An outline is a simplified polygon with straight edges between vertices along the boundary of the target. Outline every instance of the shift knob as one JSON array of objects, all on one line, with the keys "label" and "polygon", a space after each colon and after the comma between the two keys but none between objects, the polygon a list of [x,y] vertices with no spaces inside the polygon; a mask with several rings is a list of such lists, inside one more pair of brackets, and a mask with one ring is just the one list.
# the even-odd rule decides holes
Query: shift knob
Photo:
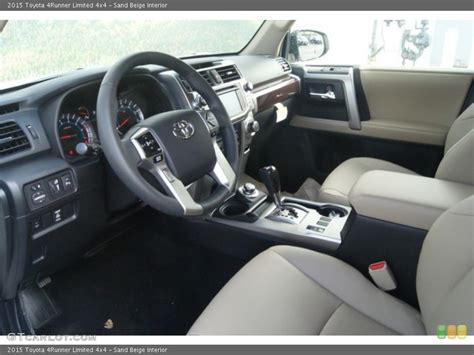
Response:
[{"label": "shift knob", "polygon": [[267,166],[261,168],[259,172],[259,176],[261,180],[265,185],[268,191],[269,195],[273,198],[274,202],[279,209],[283,208],[282,207],[280,193],[281,188],[279,175],[277,169],[273,166]]}]

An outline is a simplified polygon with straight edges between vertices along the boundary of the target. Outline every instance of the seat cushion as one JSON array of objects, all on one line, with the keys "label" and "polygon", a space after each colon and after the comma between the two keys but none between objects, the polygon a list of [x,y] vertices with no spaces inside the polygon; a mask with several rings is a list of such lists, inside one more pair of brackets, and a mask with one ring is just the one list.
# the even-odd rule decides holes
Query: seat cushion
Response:
[{"label": "seat cushion", "polygon": [[474,196],[472,196],[457,204],[441,215],[433,225],[425,239],[419,260],[417,275],[417,293],[424,323],[428,334],[435,335],[438,325],[446,325],[450,324],[465,325],[469,335],[473,335],[474,329]]},{"label": "seat cushion", "polygon": [[359,272],[344,262],[327,255],[296,247],[280,246],[269,249],[256,257],[234,276],[209,305],[189,331],[190,335],[358,335],[424,334],[425,330],[419,314],[415,309],[378,289]]},{"label": "seat cushion", "polygon": [[325,202],[330,202],[339,204],[349,206],[348,196],[353,186],[364,173],[374,170],[382,170],[410,174],[416,174],[415,172],[395,164],[379,159],[362,157],[358,158],[352,158],[347,160],[342,163],[335,169],[331,173],[324,182],[320,190],[319,196],[319,200]]}]

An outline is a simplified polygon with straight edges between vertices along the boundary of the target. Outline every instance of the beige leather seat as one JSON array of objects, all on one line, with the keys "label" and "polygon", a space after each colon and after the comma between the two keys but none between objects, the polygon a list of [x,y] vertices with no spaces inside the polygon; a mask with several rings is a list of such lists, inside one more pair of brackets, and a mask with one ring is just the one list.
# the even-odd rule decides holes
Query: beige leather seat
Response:
[{"label": "beige leather seat", "polygon": [[[445,145],[444,156],[436,172],[435,178],[474,185],[474,104],[472,104],[456,119],[448,132]],[[347,160],[341,164],[327,177],[322,186],[319,193],[319,201],[338,203],[344,205],[349,205],[348,197],[349,193],[353,186],[364,173],[375,170],[384,170],[409,174],[415,174],[414,172],[395,164],[385,161],[377,159],[360,157]]]},{"label": "beige leather seat", "polygon": [[421,312],[380,290],[351,266],[333,257],[305,249],[286,246],[274,247],[257,256],[233,277],[208,306],[189,331],[190,335],[340,335],[436,334],[437,325],[466,325],[470,335],[473,331],[474,294],[474,195],[450,209],[440,216],[427,235],[421,252],[417,273],[417,291]]}]

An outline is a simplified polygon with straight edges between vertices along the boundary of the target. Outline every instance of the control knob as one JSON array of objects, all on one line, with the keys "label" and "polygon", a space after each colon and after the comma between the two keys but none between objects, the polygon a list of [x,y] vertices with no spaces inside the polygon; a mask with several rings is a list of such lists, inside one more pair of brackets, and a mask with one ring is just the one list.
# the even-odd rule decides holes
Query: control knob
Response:
[{"label": "control knob", "polygon": [[248,82],[244,85],[244,89],[247,91],[252,91],[254,88],[254,86],[252,82]]},{"label": "control knob", "polygon": [[251,183],[245,183],[243,186],[243,193],[246,195],[253,195],[255,193],[256,189],[255,185]]},{"label": "control knob", "polygon": [[256,134],[260,129],[260,127],[259,122],[255,120],[251,120],[247,125],[246,128],[247,132],[252,135]]}]

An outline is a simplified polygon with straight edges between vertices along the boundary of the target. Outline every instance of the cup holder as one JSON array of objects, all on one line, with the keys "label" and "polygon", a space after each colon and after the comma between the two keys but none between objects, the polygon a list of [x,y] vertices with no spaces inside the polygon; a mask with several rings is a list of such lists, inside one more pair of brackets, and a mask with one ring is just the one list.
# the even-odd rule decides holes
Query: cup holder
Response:
[{"label": "cup holder", "polygon": [[248,206],[244,203],[237,200],[230,200],[220,207],[219,211],[221,215],[228,217],[234,217],[244,215],[248,210]]},{"label": "cup holder", "polygon": [[335,218],[340,218],[345,216],[349,213],[344,209],[340,207],[332,205],[324,205],[320,207],[319,206],[318,213],[321,215],[326,217]]}]

